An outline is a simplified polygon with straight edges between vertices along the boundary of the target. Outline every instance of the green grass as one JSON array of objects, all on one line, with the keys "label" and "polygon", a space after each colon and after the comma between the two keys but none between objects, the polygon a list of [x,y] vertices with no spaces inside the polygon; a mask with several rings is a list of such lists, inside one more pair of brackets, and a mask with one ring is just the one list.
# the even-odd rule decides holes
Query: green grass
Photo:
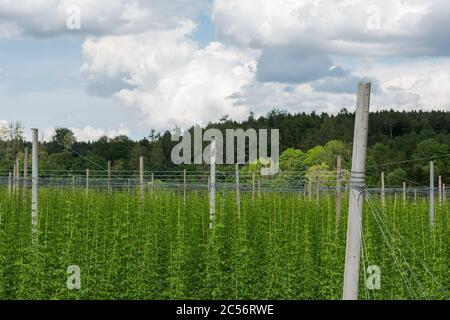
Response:
[{"label": "green grass", "polygon": [[[206,192],[189,192],[185,205],[182,192],[160,190],[146,193],[144,206],[140,205],[138,191],[109,193],[91,190],[87,198],[83,190],[72,191],[53,188],[41,188],[40,194],[39,229],[38,243],[32,246],[30,200],[21,193],[9,197],[5,189],[0,189],[0,299],[341,299],[345,251],[347,199],[343,200],[342,217],[340,225],[336,232],[334,198],[331,194],[322,196],[318,204],[315,199],[310,201],[295,193],[264,193],[252,200],[251,194],[242,194],[241,215],[237,215],[235,193],[217,191],[215,224],[213,230],[209,230],[209,201]],[[381,208],[377,199],[366,204],[364,223],[365,259],[361,263],[360,299],[383,299],[446,298],[450,288],[450,274],[449,231],[446,219],[448,207],[437,210],[435,230],[430,231],[427,200],[398,202],[395,207],[392,199],[388,199],[387,210],[374,215],[369,208]],[[378,265],[381,269],[381,289],[366,293],[364,286],[364,270],[369,265]],[[81,290],[68,290],[66,268],[71,265],[78,265],[81,270]]]}]

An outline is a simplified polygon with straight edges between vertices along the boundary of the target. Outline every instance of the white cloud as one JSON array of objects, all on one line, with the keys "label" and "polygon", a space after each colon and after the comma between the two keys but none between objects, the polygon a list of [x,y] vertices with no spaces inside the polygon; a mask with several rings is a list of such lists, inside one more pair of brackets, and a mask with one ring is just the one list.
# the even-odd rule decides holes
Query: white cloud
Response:
[{"label": "white cloud", "polygon": [[176,126],[190,126],[196,123],[205,123],[210,120],[214,120],[225,113],[234,118],[242,118],[248,114],[248,108],[244,106],[235,106],[226,97],[253,81],[256,68],[257,52],[227,47],[215,41],[202,50],[189,38],[194,26],[191,22],[175,29],[135,35],[113,36],[87,40],[83,47],[86,62],[83,67],[83,74],[89,86],[95,88],[105,83],[122,84],[123,89],[119,90],[114,86],[109,89],[115,90],[114,96],[128,106],[138,108],[149,124],[155,129],[172,128]]},{"label": "white cloud", "polygon": [[[81,70],[85,86],[91,94],[114,99],[140,116],[138,127],[146,124],[149,129],[172,129],[176,126],[186,127],[198,123],[205,124],[227,114],[236,119],[243,119],[251,110],[261,115],[276,107],[293,112],[317,110],[327,112],[337,112],[342,108],[355,106],[356,82],[369,78],[374,81],[373,110],[383,108],[410,109],[414,108],[439,109],[448,108],[450,99],[450,62],[440,66],[435,62],[450,54],[450,43],[446,32],[450,27],[450,4],[443,0],[381,0],[368,12],[371,5],[362,0],[215,0],[212,5],[212,17],[217,28],[218,40],[201,49],[192,38],[196,25],[192,19],[209,5],[207,0],[100,0],[59,1],[55,0],[24,0],[20,1],[0,0],[0,37],[51,37],[75,33],[66,28],[67,4],[78,4],[82,12],[82,28],[79,32],[86,37],[83,46],[84,63]],[[110,130],[101,128],[110,124],[75,125],[74,131],[81,141],[95,139],[102,135],[112,135],[128,132],[129,122],[125,126]],[[378,9],[380,14],[380,28],[368,28],[370,20]],[[65,111],[55,117],[54,122],[69,117]],[[421,57],[420,63],[412,57]]]},{"label": "white cloud", "polygon": [[[325,52],[329,54],[344,54],[370,56],[445,54],[450,53],[450,43],[439,34],[449,29],[450,23],[445,17],[450,11],[449,1],[439,0],[432,1],[424,0],[381,0],[371,3],[361,0],[248,0],[215,0],[213,10],[213,15],[220,38],[245,46],[264,48],[268,47],[289,46],[299,47],[312,52]],[[374,14],[379,16],[380,26],[373,28],[371,23]],[[439,21],[438,25],[430,21]],[[370,12],[370,7],[376,8]]]},{"label": "white cloud", "polygon": [[78,141],[93,141],[98,140],[101,136],[106,136],[110,138],[113,138],[120,135],[129,135],[131,130],[123,125],[125,124],[120,124],[119,128],[108,128],[107,130],[100,128],[96,128],[91,126],[87,126],[83,128],[71,128],[75,136]]},{"label": "white cloud", "polygon": [[[0,0],[0,37],[15,37],[20,36],[43,37],[52,37],[67,34],[88,34],[100,35],[134,33],[152,29],[161,29],[174,27],[182,21],[191,19],[208,7],[208,2],[201,0],[154,0],[150,1],[146,0],[19,0]],[[67,25],[67,19],[73,14],[67,11],[70,6],[76,6],[80,8],[81,30],[68,30]]]},{"label": "white cloud", "polygon": [[[73,133],[77,141],[97,141],[100,137],[105,136],[112,138],[116,137],[120,135],[130,135],[130,129],[123,124],[119,124],[121,125],[117,128],[113,128],[111,127],[107,129],[95,127],[89,125],[82,128],[73,127],[69,128]],[[56,127],[48,127],[42,132],[40,137],[41,141],[50,141],[54,135]]]}]

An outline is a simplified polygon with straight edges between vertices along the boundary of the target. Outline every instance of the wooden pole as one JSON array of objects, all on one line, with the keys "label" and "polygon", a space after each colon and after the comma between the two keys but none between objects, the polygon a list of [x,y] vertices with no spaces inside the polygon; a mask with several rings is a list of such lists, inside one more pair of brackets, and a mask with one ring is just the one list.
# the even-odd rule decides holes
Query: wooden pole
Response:
[{"label": "wooden pole", "polygon": [[151,195],[153,195],[154,187],[154,174],[152,171],[151,176]]},{"label": "wooden pole", "polygon": [[236,186],[236,203],[238,216],[240,216],[240,189],[239,172],[239,165],[240,164],[236,163],[235,168]]},{"label": "wooden pole", "polygon": [[13,175],[12,188],[14,194],[16,191],[16,178],[17,180],[16,175],[16,163],[14,163],[13,170]]},{"label": "wooden pole", "polygon": [[308,179],[308,194],[309,200],[312,200],[312,179],[310,176]]},{"label": "wooden pole", "polygon": [[26,194],[26,192],[28,185],[28,162],[29,160],[28,149],[26,146],[24,149],[24,164],[23,179],[23,184],[24,194]]},{"label": "wooden pole", "polygon": [[215,172],[216,158],[216,142],[214,137],[211,142],[211,148],[210,179],[210,223],[209,227],[212,228],[214,220],[215,208],[215,178],[216,170]]},{"label": "wooden pole", "polygon": [[387,206],[386,205],[385,187],[385,181],[384,172],[381,172],[381,202],[383,207]]},{"label": "wooden pole", "polygon": [[140,156],[139,161],[139,172],[140,190],[140,200],[142,204],[144,200],[144,179],[144,157],[142,156]]},{"label": "wooden pole", "polygon": [[39,184],[38,177],[38,129],[32,129],[32,209],[32,239],[34,244],[37,240],[36,236],[38,224],[38,182]]},{"label": "wooden pole", "polygon": [[443,194],[442,191],[442,177],[443,176],[439,175],[438,180],[438,191],[439,207],[442,207]]},{"label": "wooden pole", "polygon": [[255,173],[252,173],[252,200],[254,200],[255,194]]},{"label": "wooden pole", "polygon": [[12,191],[12,174],[13,173],[9,172],[8,183],[8,194],[11,195]]},{"label": "wooden pole", "polygon": [[365,175],[368,131],[370,96],[371,84],[362,82],[358,84],[357,104],[355,118],[355,123],[353,147],[352,166],[350,184],[349,207],[347,235],[345,264],[343,296],[344,300],[358,300],[359,277],[362,223],[362,214],[364,201],[365,183]]},{"label": "wooden pole", "polygon": [[20,169],[19,158],[16,158],[16,192],[19,192],[20,190]]},{"label": "wooden pole", "polygon": [[72,192],[76,191],[75,190],[75,175],[72,175]]},{"label": "wooden pole", "polygon": [[417,188],[415,188],[414,191],[414,201],[417,202]]},{"label": "wooden pole", "polygon": [[89,169],[86,169],[86,196],[88,196],[89,190],[89,176],[90,174]]},{"label": "wooden pole", "polygon": [[443,194],[443,203],[445,206],[446,202],[446,186],[444,183],[442,188]]},{"label": "wooden pole", "polygon": [[110,194],[112,190],[111,179],[111,161],[108,161],[107,164],[107,179],[108,191]]},{"label": "wooden pole", "polygon": [[406,182],[403,182],[403,202],[406,203],[406,197],[407,199],[406,194]]},{"label": "wooden pole", "polygon": [[435,198],[434,193],[434,162],[432,161],[430,161],[430,211],[430,224],[432,228],[434,225],[434,213],[435,215],[434,202]]},{"label": "wooden pole", "polygon": [[319,173],[320,172],[316,171],[316,202],[319,203],[320,197],[320,186]]},{"label": "wooden pole", "polygon": [[186,180],[186,169],[184,169],[183,174],[183,193],[184,205],[186,205],[186,191],[187,187]]},{"label": "wooden pole", "polygon": [[341,210],[341,167],[342,165],[341,156],[337,156],[336,171],[337,169],[336,184],[336,228],[339,226]]}]

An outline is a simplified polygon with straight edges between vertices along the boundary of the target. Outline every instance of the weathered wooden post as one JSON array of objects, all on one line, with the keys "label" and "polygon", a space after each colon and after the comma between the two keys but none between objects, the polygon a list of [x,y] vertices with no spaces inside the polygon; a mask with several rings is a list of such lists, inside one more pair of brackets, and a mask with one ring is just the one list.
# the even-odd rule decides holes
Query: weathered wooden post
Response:
[{"label": "weathered wooden post", "polygon": [[144,184],[144,157],[142,156],[140,156],[139,161],[139,173],[140,191],[140,198],[141,204],[143,204],[144,198],[145,185]]},{"label": "weathered wooden post", "polygon": [[151,194],[153,197],[154,185],[154,174],[152,171],[151,176]]},{"label": "weathered wooden post", "polygon": [[240,216],[240,189],[239,172],[239,165],[237,162],[235,166],[236,191],[236,203],[238,216]]},{"label": "weathered wooden post", "polygon": [[368,130],[370,97],[371,83],[360,82],[358,86],[357,102],[356,107],[354,136],[353,145],[352,166],[350,182],[349,209],[346,248],[343,296],[343,300],[358,300],[359,275],[362,223],[362,214],[364,201],[365,183],[365,176]]},{"label": "weathered wooden post", "polygon": [[12,174],[13,173],[9,172],[8,183],[8,194],[11,195],[12,191]]},{"label": "weathered wooden post", "polygon": [[316,171],[316,180],[315,178],[316,182],[316,202],[319,203],[320,199],[320,184],[319,171]]},{"label": "weathered wooden post", "polygon": [[28,149],[26,146],[24,149],[24,163],[23,180],[23,186],[24,194],[26,197],[26,193],[28,185],[28,162],[29,160]]},{"label": "weathered wooden post", "polygon": [[88,196],[89,190],[89,173],[90,175],[89,169],[86,169],[86,188],[85,193],[86,191],[86,196]]},{"label": "weathered wooden post", "polygon": [[76,191],[75,190],[75,175],[72,174],[72,192]]},{"label": "weathered wooden post", "polygon": [[311,202],[312,199],[312,179],[310,175],[308,178],[308,197]]},{"label": "weathered wooden post", "polygon": [[434,193],[434,162],[432,161],[430,161],[430,211],[430,223],[431,227],[434,227],[434,215],[435,211],[434,206],[434,202],[435,198]]},{"label": "weathered wooden post", "polygon": [[16,163],[14,163],[13,168],[13,173],[12,188],[13,193],[17,192],[16,191],[16,178],[17,180],[16,173]]},{"label": "weathered wooden post", "polygon": [[38,218],[38,182],[39,184],[38,177],[38,129],[32,129],[32,209],[32,240],[34,244],[37,240],[37,236]]},{"label": "weathered wooden post", "polygon": [[186,191],[187,187],[186,180],[186,169],[184,169],[183,172],[183,193],[184,205],[186,205]]},{"label": "weathered wooden post", "polygon": [[439,175],[438,180],[438,192],[439,206],[441,209],[443,200],[442,183],[442,177],[443,176]]},{"label": "weathered wooden post", "polygon": [[342,165],[340,156],[337,156],[336,171],[337,169],[336,182],[336,228],[338,228],[340,220],[341,208],[341,165]]},{"label": "weathered wooden post", "polygon": [[406,194],[406,182],[403,182],[403,202],[405,205],[407,197]]},{"label": "weathered wooden post", "polygon": [[417,188],[415,188],[414,191],[414,201],[417,202]]},{"label": "weathered wooden post", "polygon": [[255,173],[252,173],[252,200],[254,200],[255,196]]},{"label": "weathered wooden post", "polygon": [[443,184],[443,189],[442,187],[443,191],[442,189],[443,193],[443,203],[445,206],[446,202],[446,184]]},{"label": "weathered wooden post", "polygon": [[20,169],[19,158],[16,158],[16,184],[15,188],[16,192],[19,192],[20,190]]},{"label": "weathered wooden post", "polygon": [[384,172],[381,172],[381,194],[380,192],[381,198],[381,203],[384,208],[386,205],[385,187],[385,185]]},{"label": "weathered wooden post", "polygon": [[210,151],[211,149],[210,178],[210,223],[209,227],[212,228],[214,220],[215,208],[215,178],[216,170],[215,172],[216,158],[216,142],[215,138],[212,138],[211,142],[211,146]]},{"label": "weathered wooden post", "polygon": [[112,189],[111,182],[111,161],[108,161],[107,164],[107,183],[108,193],[111,193]]}]

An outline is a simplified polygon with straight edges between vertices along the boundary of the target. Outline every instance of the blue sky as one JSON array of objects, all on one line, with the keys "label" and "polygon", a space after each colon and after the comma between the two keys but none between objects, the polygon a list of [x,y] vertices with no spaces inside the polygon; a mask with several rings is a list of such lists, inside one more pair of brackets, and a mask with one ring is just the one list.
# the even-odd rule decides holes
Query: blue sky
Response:
[{"label": "blue sky", "polygon": [[0,123],[20,120],[26,128],[39,127],[44,138],[50,137],[55,127],[65,126],[73,129],[79,140],[97,139],[100,135],[127,134],[134,138],[144,137],[153,129],[159,131],[215,121],[226,114],[237,120],[243,119],[252,111],[261,116],[276,106],[292,112],[314,111],[335,113],[341,109],[354,107],[354,92],[358,81],[369,80],[374,84],[372,110],[391,108],[401,110],[424,109],[448,110],[450,103],[450,43],[439,35],[450,28],[450,24],[445,17],[450,11],[450,5],[447,1],[437,0],[431,4],[424,0],[394,1],[380,0],[376,6],[369,6],[362,0],[351,2],[337,1],[330,5],[326,0],[270,0],[262,2],[255,0],[197,0],[151,1],[99,0],[73,1],[80,14],[80,29],[69,30],[66,23],[75,16],[67,11],[66,1],[14,2],[0,0]]}]

